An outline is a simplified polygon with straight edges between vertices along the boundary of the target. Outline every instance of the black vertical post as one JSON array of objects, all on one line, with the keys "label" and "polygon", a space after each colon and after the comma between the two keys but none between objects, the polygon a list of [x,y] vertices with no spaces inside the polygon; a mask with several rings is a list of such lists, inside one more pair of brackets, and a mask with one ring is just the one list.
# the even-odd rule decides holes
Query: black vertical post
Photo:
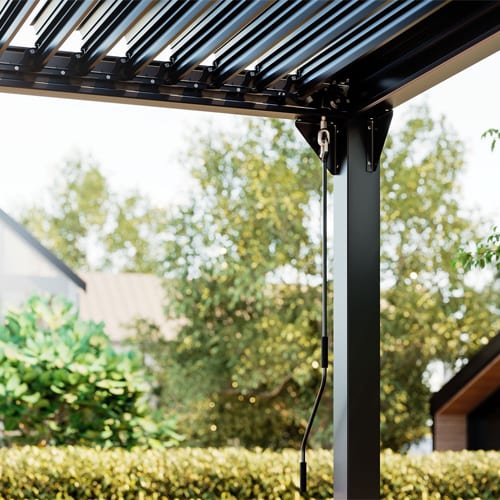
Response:
[{"label": "black vertical post", "polygon": [[347,151],[346,159],[339,174],[334,178],[334,493],[335,500],[350,499],[379,499],[380,468],[380,412],[379,389],[380,367],[379,351],[380,285],[379,269],[380,265],[380,185],[379,168],[372,172],[367,160],[370,156],[368,136],[370,121],[355,118],[349,122],[346,129]]}]

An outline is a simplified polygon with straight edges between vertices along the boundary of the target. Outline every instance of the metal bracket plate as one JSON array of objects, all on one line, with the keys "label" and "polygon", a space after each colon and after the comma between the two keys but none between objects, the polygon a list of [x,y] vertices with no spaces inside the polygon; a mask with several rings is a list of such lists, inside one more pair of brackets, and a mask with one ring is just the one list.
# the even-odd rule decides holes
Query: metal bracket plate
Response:
[{"label": "metal bracket plate", "polygon": [[[327,158],[327,169],[332,175],[336,175],[340,173],[341,167],[345,160],[347,152],[346,129],[344,124],[337,120],[335,122],[327,118],[327,127],[330,133],[330,141],[329,152]],[[318,132],[320,129],[320,122],[319,117],[315,122],[313,118],[300,118],[296,120],[295,125],[310,146],[319,157],[320,149],[317,140]]]},{"label": "metal bracket plate", "polygon": [[[389,129],[393,114],[392,109],[388,109],[381,113],[366,119],[366,172],[374,172],[379,168],[382,151]],[[330,133],[330,142],[329,153],[327,159],[327,169],[333,175],[338,175],[346,158],[347,152],[347,123],[346,119],[327,119],[327,126]],[[310,146],[319,157],[320,150],[317,140],[317,135],[320,128],[320,121],[319,117],[298,118],[294,124]]]},{"label": "metal bracket plate", "polygon": [[366,163],[366,172],[375,172],[379,167],[380,163],[380,159],[385,141],[388,133],[393,114],[392,110],[388,110],[382,114],[367,120],[366,127],[366,150],[367,154]]}]

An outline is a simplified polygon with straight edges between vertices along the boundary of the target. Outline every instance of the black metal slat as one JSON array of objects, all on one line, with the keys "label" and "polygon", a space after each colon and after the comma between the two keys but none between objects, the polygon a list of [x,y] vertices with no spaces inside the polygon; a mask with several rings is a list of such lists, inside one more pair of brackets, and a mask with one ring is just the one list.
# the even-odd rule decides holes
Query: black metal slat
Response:
[{"label": "black metal slat", "polygon": [[175,0],[170,2],[158,3],[155,8],[151,9],[152,17],[135,37],[135,41],[127,54],[127,60],[119,67],[120,78],[130,79],[150,62],[170,43],[191,25],[193,25],[197,19],[214,0],[181,1]]},{"label": "black metal slat", "polygon": [[85,74],[91,70],[140,18],[145,14],[153,3],[152,0],[138,2],[133,0],[131,1],[119,1],[101,2],[91,15],[98,18],[85,35],[88,39],[82,47],[82,53],[76,54],[72,62],[73,68],[81,74]]},{"label": "black metal slat", "polygon": [[269,5],[269,1],[237,3],[230,0],[226,2],[220,2],[200,19],[195,27],[191,29],[189,34],[179,45],[172,57],[172,66],[169,72],[171,79],[180,79],[225,43],[228,38],[248,24],[256,15]]},{"label": "black metal slat", "polygon": [[443,7],[447,2],[438,3],[434,0],[422,0],[418,2],[408,1],[394,4],[394,9],[390,9],[387,15],[380,16],[375,20],[367,22],[365,28],[353,34],[348,32],[340,41],[327,48],[310,62],[305,64],[300,70],[301,76],[297,83],[297,88],[300,94],[304,96],[312,94],[320,84],[327,82],[339,71],[366,54],[375,50],[409,28],[415,23],[421,21],[433,12]]},{"label": "black metal slat", "polygon": [[312,18],[296,33],[286,39],[267,57],[259,63],[255,80],[255,87],[260,88],[268,87],[278,80],[288,75],[299,66],[323,49],[335,39],[350,29],[382,6],[379,0],[372,0],[361,3],[355,0],[350,1],[338,0],[330,4]]},{"label": "black metal slat", "polygon": [[2,54],[28,17],[32,11],[36,3],[35,0],[27,0],[23,2],[19,2],[18,0],[11,0],[5,5],[0,17],[0,55]]},{"label": "black metal slat", "polygon": [[215,61],[214,79],[215,85],[220,85],[250,65],[291,32],[299,27],[319,9],[323,7],[327,0],[307,0],[299,2],[277,2],[264,12],[252,23],[246,29],[242,30],[241,36],[237,43],[233,43],[230,47],[226,47],[224,51]]},{"label": "black metal slat", "polygon": [[49,0],[44,7],[35,20],[33,24],[37,24],[41,17],[44,19],[38,31],[39,36],[37,40],[34,48],[28,50],[22,63],[31,70],[37,70],[44,66],[52,56],[56,53],[59,48],[96,3],[96,0],[65,1]]}]

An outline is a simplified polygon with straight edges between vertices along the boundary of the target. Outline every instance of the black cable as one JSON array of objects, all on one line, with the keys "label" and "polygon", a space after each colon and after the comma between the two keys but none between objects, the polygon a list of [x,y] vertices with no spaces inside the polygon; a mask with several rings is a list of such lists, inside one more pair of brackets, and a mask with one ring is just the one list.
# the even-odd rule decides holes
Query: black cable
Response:
[{"label": "black cable", "polygon": [[327,379],[328,357],[328,342],[327,319],[327,286],[328,282],[327,271],[327,251],[328,247],[327,242],[327,206],[328,208],[327,197],[328,192],[327,185],[327,156],[323,155],[323,161],[322,184],[322,312],[321,359],[322,375],[320,384],[309,420],[305,430],[300,450],[301,454],[300,469],[300,493],[306,493],[307,489],[307,474],[306,451],[308,438],[323,394]]}]

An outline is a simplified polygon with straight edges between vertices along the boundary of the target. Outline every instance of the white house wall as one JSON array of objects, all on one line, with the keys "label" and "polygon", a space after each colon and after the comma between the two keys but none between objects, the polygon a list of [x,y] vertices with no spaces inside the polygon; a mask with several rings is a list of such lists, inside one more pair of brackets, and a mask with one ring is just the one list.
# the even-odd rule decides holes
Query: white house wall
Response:
[{"label": "white house wall", "polygon": [[4,223],[0,220],[0,316],[4,316],[5,312],[11,308],[18,306],[33,294],[40,294],[61,295],[78,305],[78,286],[44,256],[31,246]]}]

